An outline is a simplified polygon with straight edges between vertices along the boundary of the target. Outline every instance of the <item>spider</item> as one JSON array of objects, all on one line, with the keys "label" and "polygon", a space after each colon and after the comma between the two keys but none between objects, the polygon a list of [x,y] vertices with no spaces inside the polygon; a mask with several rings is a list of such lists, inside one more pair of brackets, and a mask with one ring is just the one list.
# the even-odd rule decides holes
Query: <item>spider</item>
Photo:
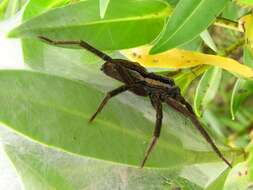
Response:
[{"label": "spider", "polygon": [[108,92],[98,107],[96,111],[92,116],[89,121],[90,123],[96,118],[97,114],[101,112],[104,107],[111,98],[116,96],[124,92],[129,91],[139,96],[149,97],[152,105],[156,112],[156,120],[152,138],[150,143],[145,152],[144,157],[141,163],[141,168],[143,168],[152,150],[155,146],[160,135],[161,131],[163,115],[163,103],[167,104],[190,119],[196,128],[205,139],[210,145],[214,151],[228,166],[232,168],[232,166],[223,155],[204,128],[202,127],[195,114],[191,106],[184,98],[181,94],[179,87],[177,87],[172,79],[161,76],[154,73],[149,72],[137,62],[132,62],[128,60],[120,59],[113,59],[113,58],[83,41],[58,41],[52,40],[46,37],[39,36],[40,39],[52,45],[76,45],[87,50],[92,53],[104,60],[106,62],[102,65],[101,69],[104,73],[110,77],[120,81],[125,84],[113,90]]}]

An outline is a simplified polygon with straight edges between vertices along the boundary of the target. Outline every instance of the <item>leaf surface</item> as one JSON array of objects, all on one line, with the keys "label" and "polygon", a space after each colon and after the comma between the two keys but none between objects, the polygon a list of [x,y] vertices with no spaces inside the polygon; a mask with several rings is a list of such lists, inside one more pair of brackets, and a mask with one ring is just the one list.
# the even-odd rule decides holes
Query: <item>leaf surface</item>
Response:
[{"label": "leaf surface", "polygon": [[167,50],[171,49],[188,42],[196,37],[208,27],[212,23],[222,10],[229,1],[230,0],[220,0],[214,3],[213,0],[181,0],[177,5],[174,11],[167,24],[165,31],[161,33],[160,37],[154,46],[150,51],[151,54],[161,53]]},{"label": "leaf surface", "polygon": [[208,104],[215,96],[218,90],[221,80],[222,75],[222,71],[220,68],[216,67],[211,67],[205,72],[200,81],[197,87],[196,92],[194,98],[194,108],[197,115],[200,116],[202,115],[202,112]]},{"label": "leaf surface", "polygon": [[[100,91],[83,82],[81,83],[54,76],[26,71],[1,71],[0,80],[0,87],[7,89],[0,92],[0,101],[2,108],[0,111],[0,121],[13,130],[37,142],[62,150],[87,157],[119,163],[138,167],[143,157],[144,151],[149,143],[154,125],[154,117],[155,113],[149,102],[143,100],[143,98],[128,94],[119,96],[120,99],[113,99],[91,125],[87,122],[104,96]],[[180,167],[188,164],[205,162],[220,161],[214,152],[210,151],[209,147],[205,141],[194,128],[189,120],[187,120],[180,114],[171,110],[168,106],[164,106],[165,110],[162,135],[146,166],[150,167],[163,168]]]},{"label": "leaf surface", "polygon": [[[166,19],[170,13],[170,7],[168,4],[158,0],[153,1],[145,0],[137,1],[127,0],[123,3],[116,0],[111,0],[108,6],[106,15],[102,20],[100,17],[99,4],[99,0],[95,0],[91,1],[84,1],[48,11],[25,22],[16,28],[12,30],[9,34],[10,37],[32,38],[36,38],[39,36],[45,36],[52,39],[61,40],[83,40],[91,44],[100,49],[113,50],[133,47],[149,43],[155,39],[162,29]],[[85,15],[82,11],[85,10]]]},{"label": "leaf surface", "polygon": [[[144,188],[149,190],[168,189],[176,187],[180,187],[185,190],[202,190],[202,188],[179,176],[179,170],[169,169],[158,170],[156,169],[141,169],[118,165],[113,163],[103,162],[99,160],[95,160],[71,154],[69,154],[46,147],[28,140],[9,131],[0,128],[1,140],[4,144],[5,151],[15,167],[21,179],[26,190],[35,190],[55,189],[78,190],[83,189],[106,190],[110,189],[141,190]],[[202,176],[205,176],[206,182],[212,179],[206,173],[202,173]],[[195,172],[192,176],[198,177]]]},{"label": "leaf surface", "polygon": [[[249,80],[242,79],[238,79],[236,82],[232,92],[230,104],[230,110],[232,117],[232,119],[235,119],[235,115],[238,109],[245,99],[250,96],[253,92],[253,81]],[[253,68],[253,58],[251,49],[246,46],[244,49],[244,54],[243,56],[244,64],[252,68]]]}]

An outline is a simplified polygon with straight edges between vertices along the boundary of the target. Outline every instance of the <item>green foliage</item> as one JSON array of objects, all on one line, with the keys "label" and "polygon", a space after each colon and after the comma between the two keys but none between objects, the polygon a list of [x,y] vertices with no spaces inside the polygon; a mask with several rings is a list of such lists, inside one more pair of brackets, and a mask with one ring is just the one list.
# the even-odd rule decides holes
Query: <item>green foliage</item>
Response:
[{"label": "green foliage", "polygon": [[[198,60],[210,59],[210,62],[219,60],[210,58],[209,54],[215,54],[241,61],[252,71],[252,45],[246,44],[242,50],[241,29],[234,26],[249,9],[239,6],[247,1],[211,0],[123,0],[76,0],[30,0],[22,13],[22,23],[11,30],[8,36],[21,38],[24,62],[31,71],[0,70],[0,93],[0,121],[6,129],[0,128],[1,139],[4,143],[5,150],[16,169],[25,189],[32,190],[58,189],[69,190],[89,189],[100,190],[114,189],[139,190],[143,189],[160,190],[229,190],[250,188],[253,174],[252,137],[249,133],[252,127],[252,102],[250,98],[253,92],[252,78],[242,78],[233,76],[222,70],[218,63],[209,63],[218,67],[197,64],[186,69],[179,66],[171,68],[169,64],[165,67],[148,69],[152,72],[173,78],[188,101],[194,103],[195,112],[226,157],[233,163],[233,170],[227,168],[217,156],[188,119],[165,104],[162,134],[144,169],[138,168],[151,137],[155,121],[155,113],[148,99],[128,93],[122,94],[111,101],[93,123],[87,122],[106,92],[118,87],[120,83],[104,75],[100,70],[101,60],[84,50],[77,47],[58,47],[41,42],[37,37],[41,35],[58,40],[83,40],[102,50],[107,50],[112,57],[123,58],[118,50],[154,44],[151,53],[159,53],[173,48],[192,53],[185,60],[196,62],[195,50],[204,54]],[[8,18],[19,10],[25,1],[10,1],[2,0],[0,4],[0,19]],[[246,41],[251,40],[251,32],[248,33]],[[13,10],[7,14],[7,4]],[[246,26],[246,31],[251,31],[250,24]],[[242,150],[247,153],[242,159]]]},{"label": "green foliage", "polygon": [[253,5],[253,1],[251,0],[236,0],[238,3],[239,4],[246,6],[252,6]]},{"label": "green foliage", "polygon": [[[137,1],[137,2],[129,0],[124,2],[124,4],[116,0],[110,1],[104,19],[100,19],[98,0],[91,1],[84,1],[60,8],[49,11],[26,22],[9,33],[9,37],[22,37],[22,38],[42,36],[47,36],[53,39],[60,40],[68,39],[69,40],[83,40],[88,42],[101,49],[111,50],[128,48],[150,43],[159,33],[163,28],[165,20],[170,12],[170,6],[169,6],[161,1]],[[85,15],[82,10],[87,10]],[[148,27],[149,32],[146,32]],[[65,17],[63,15],[67,14]]]},{"label": "green foliage", "polygon": [[214,98],[218,90],[221,80],[222,75],[222,71],[221,69],[216,67],[212,67],[205,72],[200,81],[196,90],[195,98],[194,101],[194,105],[195,111],[198,116],[201,116],[201,110],[205,110],[206,107],[208,103],[210,103]]},{"label": "green foliage", "polygon": [[[242,79],[238,79],[235,84],[232,94],[230,106],[231,114],[233,119],[235,119],[235,115],[241,103],[249,96],[253,93],[253,81],[249,80]],[[246,46],[244,49],[244,57],[243,55],[245,65],[247,65],[253,68],[253,58],[250,51]]]},{"label": "green foliage", "polygon": [[110,2],[110,0],[100,0],[100,17],[103,18],[104,18],[107,8]]},{"label": "green foliage", "polygon": [[13,16],[14,15],[23,7],[27,0],[3,0],[1,1],[0,2],[0,21],[3,20],[7,19]]},{"label": "green foliage", "polygon": [[[0,120],[15,131],[28,137],[38,142],[69,152],[88,157],[131,165],[138,167],[143,156],[143,151],[149,142],[152,131],[153,122],[143,117],[142,110],[148,110],[150,106],[146,101],[142,102],[140,98],[136,99],[134,105],[138,106],[138,110],[130,105],[126,105],[120,101],[112,100],[101,115],[92,124],[88,124],[88,120],[103,97],[103,93],[88,84],[76,82],[48,75],[23,71],[2,71],[0,83],[0,87],[5,89],[8,84],[8,90],[2,92],[0,96],[2,108],[0,115]],[[165,168],[175,168],[180,167],[186,164],[198,163],[210,161],[219,161],[219,158],[212,152],[206,152],[200,153],[184,148],[183,144],[190,146],[203,147],[203,140],[196,135],[191,138],[181,140],[176,134],[164,133],[159,141],[157,147],[147,165],[148,167]],[[181,116],[168,110],[168,122],[164,122],[164,126],[171,126],[176,125],[179,131],[187,127],[193,131],[193,127]],[[128,100],[124,97],[124,101],[134,102],[134,98],[130,96]],[[165,127],[163,131],[167,131],[173,130]],[[33,117],[28,116],[30,112],[33,113]],[[20,119],[12,120],[13,116]],[[18,112],[15,112],[18,108],[22,109]],[[187,135],[187,131],[181,132]],[[112,154],[112,150],[118,154]]]},{"label": "green foliage", "polygon": [[[211,0],[181,0],[175,9],[167,24],[165,32],[163,32],[158,41],[155,45],[151,50],[151,54],[162,52],[166,50],[174,48],[180,45],[184,44],[189,41],[196,37],[212,23],[217,15],[220,13],[225,6],[229,0],[220,0],[215,3]],[[196,25],[192,23],[199,23]]]}]

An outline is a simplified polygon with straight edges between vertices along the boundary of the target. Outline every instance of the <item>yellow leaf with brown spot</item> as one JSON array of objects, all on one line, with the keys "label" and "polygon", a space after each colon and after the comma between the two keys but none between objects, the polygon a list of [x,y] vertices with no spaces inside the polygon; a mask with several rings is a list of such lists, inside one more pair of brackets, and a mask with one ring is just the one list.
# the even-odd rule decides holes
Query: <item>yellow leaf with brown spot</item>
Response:
[{"label": "yellow leaf with brown spot", "polygon": [[252,52],[253,46],[253,14],[249,14],[241,18],[239,22],[243,29],[245,33],[244,36],[245,36],[245,40],[247,45],[251,50]]},{"label": "yellow leaf with brown spot", "polygon": [[224,69],[232,73],[248,78],[253,78],[253,70],[249,67],[241,64],[235,60],[219,56],[206,54],[197,52],[188,51],[180,49],[174,49],[158,54],[153,55],[149,55],[149,51],[151,48],[151,46],[145,46],[121,51],[122,54],[132,61],[139,62],[143,67],[164,68],[187,68],[196,66],[201,65],[207,65],[216,66]]}]

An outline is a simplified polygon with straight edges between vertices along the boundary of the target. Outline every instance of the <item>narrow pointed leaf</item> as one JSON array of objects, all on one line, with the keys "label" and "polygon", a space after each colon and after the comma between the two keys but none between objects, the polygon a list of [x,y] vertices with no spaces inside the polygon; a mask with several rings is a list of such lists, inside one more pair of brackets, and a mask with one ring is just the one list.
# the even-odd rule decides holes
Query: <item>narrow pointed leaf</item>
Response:
[{"label": "narrow pointed leaf", "polygon": [[124,55],[132,61],[136,61],[146,67],[163,68],[187,68],[196,66],[201,65],[209,65],[218,67],[226,70],[232,73],[242,76],[242,77],[252,79],[253,77],[253,69],[245,65],[240,64],[239,62],[230,58],[196,52],[179,49],[173,49],[159,54],[153,55],[149,55],[149,51],[151,48],[151,46],[144,46],[142,47],[134,48],[127,50],[120,51]]},{"label": "narrow pointed leaf", "polygon": [[203,31],[200,35],[200,36],[208,47],[212,49],[213,51],[217,52],[217,48],[216,45],[213,40],[211,36],[208,31],[209,30],[207,30]]},{"label": "narrow pointed leaf", "polygon": [[100,17],[103,18],[104,18],[107,8],[109,4],[110,0],[102,0],[98,1],[100,2]]},{"label": "narrow pointed leaf", "polygon": [[[230,110],[232,118],[233,119],[235,119],[235,115],[242,102],[253,93],[253,81],[249,80],[242,79],[238,79],[235,84],[231,97],[230,106]],[[243,58],[244,60],[244,64],[252,68],[253,68],[253,60],[252,51],[249,47],[245,47],[244,50],[244,54]]]},{"label": "narrow pointed leaf", "polygon": [[220,68],[216,67],[213,67],[208,70],[205,73],[202,77],[197,87],[195,96],[194,97],[194,108],[197,115],[200,116],[202,115],[202,112],[208,104],[215,96],[218,90],[221,80],[222,75],[222,71]]},{"label": "narrow pointed leaf", "polygon": [[225,6],[229,0],[221,0],[217,1],[209,0],[181,0],[177,5],[174,11],[167,24],[166,29],[161,35],[159,40],[156,42],[155,46],[151,49],[150,53],[153,54],[159,53],[179,46],[188,42],[196,37],[203,31],[212,23],[222,10]]}]

